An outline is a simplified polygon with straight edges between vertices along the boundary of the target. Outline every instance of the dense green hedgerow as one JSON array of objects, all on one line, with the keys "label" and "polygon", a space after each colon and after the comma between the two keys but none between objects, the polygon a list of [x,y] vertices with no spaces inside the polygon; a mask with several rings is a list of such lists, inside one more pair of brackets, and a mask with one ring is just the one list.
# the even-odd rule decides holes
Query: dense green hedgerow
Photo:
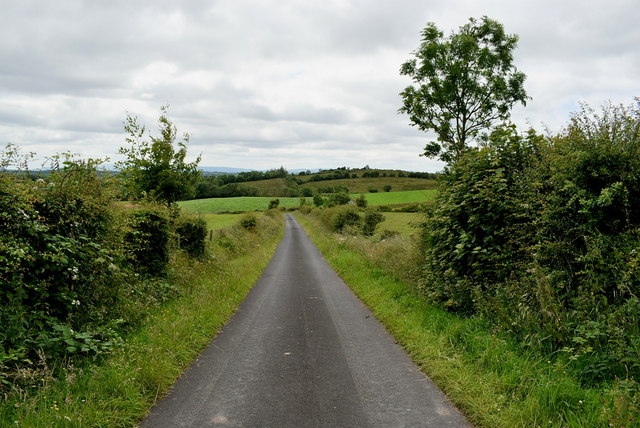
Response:
[{"label": "dense green hedgerow", "polygon": [[566,354],[585,384],[620,379],[639,380],[640,374],[640,255],[640,111],[638,107],[607,106],[600,115],[586,108],[574,115],[566,130],[558,136],[543,138],[532,132],[523,137],[511,127],[503,127],[492,134],[482,148],[468,151],[451,169],[441,183],[441,190],[427,217],[425,232],[425,273],[422,289],[427,296],[452,310],[482,314],[537,349]]},{"label": "dense green hedgerow", "polygon": [[311,213],[321,220],[325,226],[334,232],[368,236],[369,237],[373,236],[377,227],[385,218],[377,209],[366,209],[363,207],[359,208],[354,205],[337,205],[339,206],[326,207],[320,208],[316,207],[312,209],[310,207],[302,212],[306,214]]},{"label": "dense green hedgerow", "polygon": [[202,255],[206,231],[202,224],[180,218],[179,210],[174,207],[147,205],[128,206],[116,202],[117,184],[109,175],[96,170],[99,161],[74,159],[69,156],[54,157],[51,171],[41,178],[5,170],[17,153],[9,148],[0,158],[0,323],[0,392],[9,388],[16,390],[32,385],[34,373],[56,362],[109,352],[117,345],[122,334],[143,319],[148,308],[154,307],[175,295],[176,291],[166,278],[171,251],[180,245],[188,254]]},{"label": "dense green hedgerow", "polygon": [[155,276],[161,276],[165,274],[169,258],[170,220],[167,214],[163,208],[159,207],[144,209],[135,212],[131,215],[130,226],[130,230],[125,236],[125,241],[131,255],[132,267],[136,270],[144,274]]},{"label": "dense green hedgerow", "polygon": [[346,206],[339,206],[332,210],[327,210],[327,212],[330,217],[330,226],[333,231],[336,232],[344,231],[347,227],[357,228],[361,225],[362,219],[356,207],[344,205]]},{"label": "dense green hedgerow", "polygon": [[518,135],[512,126],[495,131],[490,138],[491,144],[478,150],[472,150],[460,159],[442,179],[441,190],[430,210],[426,225],[426,245],[425,290],[430,298],[443,303],[452,310],[475,313],[485,300],[490,300],[497,292],[494,284],[507,281],[528,256],[524,253],[530,242],[521,242],[529,238],[527,225],[533,215],[518,198],[523,185],[528,184],[525,173],[539,157],[543,139],[531,131],[526,137]]},{"label": "dense green hedgerow", "polygon": [[180,248],[192,257],[199,258],[204,256],[205,252],[207,232],[207,224],[203,218],[184,216],[177,224],[176,229],[179,239]]},{"label": "dense green hedgerow", "polygon": [[66,161],[45,180],[40,179],[33,181],[28,178],[6,173],[0,175],[0,226],[3,231],[0,240],[0,323],[3,327],[0,333],[0,380],[6,379],[6,367],[32,362],[39,350],[52,355],[60,355],[101,350],[97,343],[108,344],[112,323],[115,319],[114,303],[124,282],[118,267],[125,257],[119,244],[118,219],[110,208],[112,194],[109,184],[97,176],[94,161]]}]

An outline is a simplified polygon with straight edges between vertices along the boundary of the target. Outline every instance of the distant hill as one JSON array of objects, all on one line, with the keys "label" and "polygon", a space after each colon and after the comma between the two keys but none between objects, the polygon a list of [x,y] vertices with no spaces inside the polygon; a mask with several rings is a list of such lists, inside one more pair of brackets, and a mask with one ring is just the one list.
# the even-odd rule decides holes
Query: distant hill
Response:
[{"label": "distant hill", "polygon": [[197,168],[200,170],[207,173],[217,173],[232,174],[236,174],[242,172],[250,172],[251,170],[250,169],[246,169],[229,167],[207,166]]},{"label": "distant hill", "polygon": [[[206,174],[212,175],[233,174],[238,174],[242,172],[246,172],[257,171],[254,169],[249,169],[229,167],[209,166],[205,166],[197,168]],[[309,172],[314,173],[320,171],[319,169],[295,169],[287,171],[291,174],[298,174],[302,172]],[[256,170],[262,172],[268,171],[266,170]]]},{"label": "distant hill", "polygon": [[392,191],[393,192],[415,190],[430,190],[438,187],[437,179],[438,173],[414,172],[398,170],[381,170],[368,168],[356,169],[342,167],[331,170],[321,170],[314,172],[303,170],[299,172],[287,171],[283,168],[261,172],[257,171],[245,171],[234,173],[212,172],[203,172],[204,177],[197,187],[196,199],[219,197],[250,196],[277,197],[297,197],[302,196],[309,197],[315,194],[327,194],[345,191],[351,193],[368,193]]}]

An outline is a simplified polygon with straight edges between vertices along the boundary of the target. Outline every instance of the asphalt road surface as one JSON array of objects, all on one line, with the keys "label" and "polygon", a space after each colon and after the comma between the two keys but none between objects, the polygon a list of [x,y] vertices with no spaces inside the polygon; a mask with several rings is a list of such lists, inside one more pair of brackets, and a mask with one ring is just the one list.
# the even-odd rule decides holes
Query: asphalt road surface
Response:
[{"label": "asphalt road surface", "polygon": [[465,427],[470,426],[446,398],[409,359],[404,351],[329,266],[294,218],[287,215],[285,235],[268,267],[230,322],[176,383],[168,396],[154,407],[141,427]]}]

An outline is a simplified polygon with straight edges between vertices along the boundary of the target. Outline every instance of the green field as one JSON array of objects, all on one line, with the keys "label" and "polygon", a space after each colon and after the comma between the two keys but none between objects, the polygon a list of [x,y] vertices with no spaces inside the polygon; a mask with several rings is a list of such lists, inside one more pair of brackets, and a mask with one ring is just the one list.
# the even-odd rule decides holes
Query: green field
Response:
[{"label": "green field", "polygon": [[241,215],[239,214],[224,214],[209,213],[203,214],[201,216],[207,224],[207,230],[215,230],[220,229],[231,226],[237,223]]},{"label": "green field", "polygon": [[370,206],[391,205],[418,203],[426,202],[434,199],[437,192],[437,190],[434,189],[430,190],[417,190],[398,192],[368,193],[364,194]]},{"label": "green field", "polygon": [[[384,186],[388,185],[392,186],[392,192],[400,192],[412,190],[429,190],[438,188],[438,183],[436,180],[404,177],[367,177],[364,178],[328,180],[313,182],[307,182],[299,185],[299,189],[310,188],[314,193],[318,193],[320,189],[339,186],[347,188],[350,193],[369,193],[369,189],[374,189],[380,192],[384,192]],[[257,188],[258,192],[258,196],[265,197],[276,195],[285,195],[292,185],[287,179],[281,178],[274,178],[272,179],[245,182],[239,183],[240,186]],[[297,187],[294,183],[292,187]]]},{"label": "green field", "polygon": [[424,214],[420,213],[385,212],[384,214],[385,220],[377,226],[377,231],[380,233],[385,230],[397,232],[406,237],[416,234],[419,230],[414,226],[424,220]]},{"label": "green field", "polygon": [[[277,198],[271,197],[235,197],[231,198],[214,198],[185,201],[179,202],[178,205],[191,212],[200,213],[233,213],[249,211],[263,211],[267,209],[270,201]],[[369,193],[363,193],[365,196],[370,206],[391,205],[418,203],[422,203],[432,200],[435,196],[437,190],[411,190],[413,191],[395,192]],[[300,206],[300,198],[296,197],[279,197],[281,207],[290,208]],[[306,198],[307,204],[312,205],[312,198]],[[360,194],[352,194],[354,198]]]},{"label": "green field", "polygon": [[[185,201],[178,202],[178,205],[189,211],[199,213],[227,213],[251,211],[262,211],[267,210],[271,200],[276,199],[280,199],[280,206],[287,207],[295,207],[300,205],[300,197],[291,198],[257,197],[233,197],[231,198],[214,198]],[[308,203],[312,203],[312,198],[307,198]]]}]

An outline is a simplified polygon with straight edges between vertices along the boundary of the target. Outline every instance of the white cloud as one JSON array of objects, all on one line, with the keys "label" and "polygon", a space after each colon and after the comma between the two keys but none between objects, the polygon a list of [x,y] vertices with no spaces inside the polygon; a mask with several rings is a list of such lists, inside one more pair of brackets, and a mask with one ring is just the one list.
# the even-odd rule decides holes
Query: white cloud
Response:
[{"label": "white cloud", "polygon": [[191,133],[191,152],[204,154],[202,164],[268,169],[273,167],[308,168],[364,165],[434,171],[443,165],[418,156],[430,136],[409,126],[407,118],[396,113],[400,103],[399,92],[409,83],[397,70],[418,45],[420,30],[431,20],[447,33],[465,23],[469,17],[487,15],[504,23],[507,32],[520,35],[520,44],[515,54],[518,67],[528,75],[526,87],[533,98],[526,107],[513,110],[516,122],[559,129],[581,100],[598,105],[610,100],[627,104],[640,93],[639,12],[634,0],[550,1],[393,0],[267,1],[208,0],[87,2],[76,0],[49,2],[25,0],[5,3],[0,20],[0,130],[3,142],[11,142],[44,156],[69,149],[88,157],[115,156],[125,137],[121,125],[128,111],[154,130],[160,105],[171,104],[169,112],[180,132]]}]

